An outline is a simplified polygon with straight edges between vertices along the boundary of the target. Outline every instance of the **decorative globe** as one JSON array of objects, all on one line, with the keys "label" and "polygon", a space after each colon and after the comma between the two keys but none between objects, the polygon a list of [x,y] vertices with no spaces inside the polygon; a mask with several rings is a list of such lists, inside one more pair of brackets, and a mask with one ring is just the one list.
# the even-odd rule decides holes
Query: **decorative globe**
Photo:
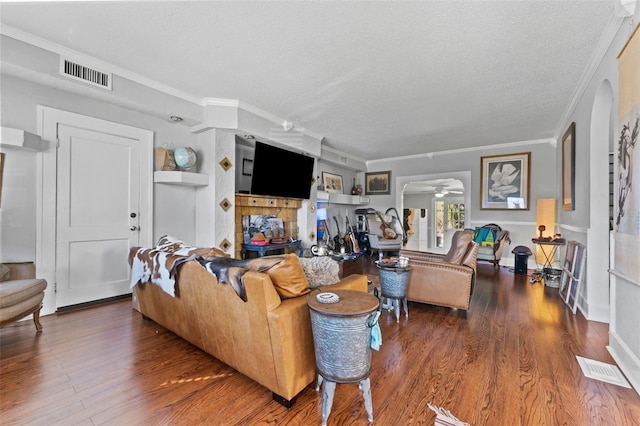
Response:
[{"label": "decorative globe", "polygon": [[195,166],[197,161],[196,152],[192,148],[188,147],[179,147],[174,150],[174,159],[177,166],[182,169],[189,169]]}]

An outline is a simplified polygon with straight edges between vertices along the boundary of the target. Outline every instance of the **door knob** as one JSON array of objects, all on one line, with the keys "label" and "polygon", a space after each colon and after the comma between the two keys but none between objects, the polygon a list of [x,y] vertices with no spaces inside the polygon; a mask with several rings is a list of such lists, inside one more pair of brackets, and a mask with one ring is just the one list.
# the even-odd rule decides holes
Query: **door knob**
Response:
[{"label": "door knob", "polygon": [[130,226],[130,230],[133,231],[135,231],[139,229],[137,226]]}]

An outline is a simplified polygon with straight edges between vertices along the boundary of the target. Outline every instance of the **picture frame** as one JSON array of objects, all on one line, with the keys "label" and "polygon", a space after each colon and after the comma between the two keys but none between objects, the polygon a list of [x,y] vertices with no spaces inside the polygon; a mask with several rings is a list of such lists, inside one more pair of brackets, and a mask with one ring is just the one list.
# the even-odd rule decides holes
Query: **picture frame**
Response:
[{"label": "picture frame", "polygon": [[390,194],[391,176],[391,171],[384,171],[378,172],[365,173],[365,195],[383,195]]},{"label": "picture frame", "polygon": [[243,158],[242,173],[243,176],[252,176],[253,168],[253,159]]},{"label": "picture frame", "polygon": [[339,175],[322,171],[322,181],[326,192],[332,193],[336,193],[343,194],[343,180],[341,175]]},{"label": "picture frame", "polygon": [[530,151],[512,154],[485,156],[481,157],[481,171],[480,188],[481,202],[480,209],[485,210],[530,210],[529,196],[530,182]]},{"label": "picture frame", "polygon": [[4,159],[5,155],[4,153],[0,153],[0,204],[1,206],[2,194],[3,175],[4,163]]},{"label": "picture frame", "polygon": [[573,211],[575,208],[575,122],[572,122],[562,138],[562,207],[564,211]]},{"label": "picture frame", "polygon": [[567,301],[570,287],[573,274],[574,266],[574,255],[576,243],[575,241],[568,241],[566,249],[564,262],[562,268],[561,284],[559,288],[559,292],[562,299],[566,304]]},{"label": "picture frame", "polygon": [[573,268],[568,284],[567,293],[565,301],[566,305],[571,308],[573,315],[577,312],[578,301],[581,288],[584,271],[584,267],[586,262],[586,246],[576,242],[573,257]]}]

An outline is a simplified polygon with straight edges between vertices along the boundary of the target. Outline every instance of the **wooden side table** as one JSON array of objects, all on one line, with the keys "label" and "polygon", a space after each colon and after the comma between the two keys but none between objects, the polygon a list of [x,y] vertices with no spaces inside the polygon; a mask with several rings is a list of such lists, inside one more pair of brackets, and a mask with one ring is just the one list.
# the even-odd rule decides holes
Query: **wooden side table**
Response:
[{"label": "wooden side table", "polygon": [[332,292],[339,297],[338,303],[322,303],[317,300],[318,291],[310,294],[308,303],[311,319],[318,376],[317,391],[323,383],[322,406],[322,425],[325,426],[331,410],[336,383],[359,383],[359,388],[362,390],[369,422],[373,421],[373,412],[369,377],[371,370],[371,330],[374,325],[379,302],[375,296],[367,293],[351,290],[337,290]]}]

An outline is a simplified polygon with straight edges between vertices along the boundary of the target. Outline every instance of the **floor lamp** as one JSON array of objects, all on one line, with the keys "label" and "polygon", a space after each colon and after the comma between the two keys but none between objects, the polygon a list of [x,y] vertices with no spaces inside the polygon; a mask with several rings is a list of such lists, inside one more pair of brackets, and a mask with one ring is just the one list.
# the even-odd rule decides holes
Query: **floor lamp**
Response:
[{"label": "floor lamp", "polygon": [[[546,199],[537,199],[536,212],[536,238],[545,237],[552,238],[555,234],[556,199],[550,198]],[[545,257],[540,247],[536,245],[536,264],[544,264]]]}]

